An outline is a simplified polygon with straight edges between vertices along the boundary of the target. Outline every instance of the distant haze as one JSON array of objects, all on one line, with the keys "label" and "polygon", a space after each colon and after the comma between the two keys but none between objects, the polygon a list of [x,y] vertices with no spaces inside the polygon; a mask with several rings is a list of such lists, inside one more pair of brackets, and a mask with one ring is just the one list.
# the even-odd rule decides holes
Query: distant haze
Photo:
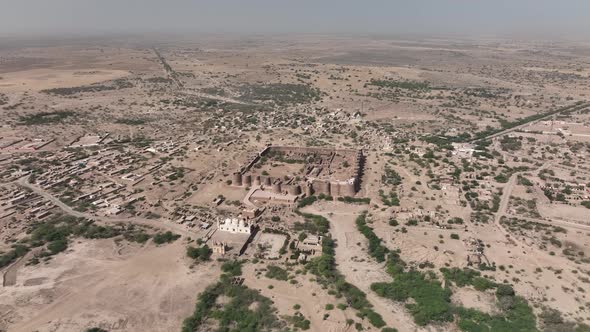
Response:
[{"label": "distant haze", "polygon": [[84,35],[118,33],[209,33],[213,32],[230,33],[323,33],[364,34],[368,33],[389,34],[434,34],[481,35],[548,38],[590,39],[590,0],[354,0],[138,0],[0,0],[0,36],[13,36]]}]

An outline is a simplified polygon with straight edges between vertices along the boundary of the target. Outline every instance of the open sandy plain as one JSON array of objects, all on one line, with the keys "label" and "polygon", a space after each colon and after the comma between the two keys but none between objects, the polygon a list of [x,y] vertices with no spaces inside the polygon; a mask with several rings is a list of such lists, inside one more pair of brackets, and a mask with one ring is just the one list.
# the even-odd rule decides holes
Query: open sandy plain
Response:
[{"label": "open sandy plain", "polygon": [[180,242],[159,247],[149,243],[143,246],[120,243],[108,239],[102,240],[77,242],[65,253],[46,264],[20,267],[16,273],[16,283],[10,287],[5,287],[0,294],[2,306],[2,328],[12,331],[79,331],[95,327],[111,331],[162,331],[179,330],[183,319],[189,315],[193,308],[196,295],[220,274],[215,266],[202,266],[197,269],[191,269],[188,261],[183,259],[184,247]]},{"label": "open sandy plain", "polygon": [[[214,284],[253,290],[271,301],[272,310],[266,314],[276,330],[347,331],[395,328],[399,331],[486,331],[490,326],[469,327],[463,309],[473,309],[498,330],[586,331],[590,322],[590,191],[590,103],[590,45],[584,43],[426,37],[251,36],[247,38],[208,36],[191,37],[111,37],[74,40],[0,42],[0,252],[3,283],[0,293],[0,331],[85,331],[94,327],[109,331],[180,331],[185,318],[195,314],[198,295]],[[295,205],[261,202],[254,223],[259,231],[284,236],[278,260],[269,258],[255,240],[240,257],[241,239],[227,248],[215,241],[239,239],[217,231],[216,220],[252,212],[243,199],[251,188],[232,183],[232,175],[266,145],[361,149],[366,157],[356,197],[302,196]],[[369,228],[388,252],[399,252],[406,269],[437,281],[436,288],[451,291],[441,318],[410,310],[417,301],[412,297],[396,301],[375,291],[375,284],[393,282],[386,260],[378,263],[367,236],[354,221],[366,211]],[[100,233],[103,239],[81,232],[35,236],[59,213],[93,221],[103,227],[124,225],[150,226],[144,245],[125,234]],[[196,328],[185,327],[185,332],[215,330],[225,324],[218,318],[231,301],[226,293],[207,305]],[[274,161],[254,170],[253,175],[266,173],[284,181],[301,181],[303,164]],[[474,271],[493,286],[480,290],[468,282],[461,286],[442,271]],[[334,254],[321,255],[321,243],[305,254],[296,247],[310,235],[335,239]],[[351,307],[353,296],[335,290],[346,281],[374,312],[372,323],[365,309]],[[228,286],[221,266],[238,259],[242,274]],[[154,233],[166,231],[182,236],[156,246]],[[217,251],[209,257],[188,257],[188,247]],[[501,300],[494,293],[501,284],[516,292]],[[238,316],[250,319],[260,303],[250,303]],[[523,299],[524,309],[513,315],[514,299]],[[327,178],[340,176],[336,168],[322,170]],[[326,218],[329,227],[306,215],[302,212]],[[230,317],[227,329],[238,326],[237,317]],[[527,321],[515,328],[514,316]],[[267,276],[271,266],[279,276]],[[343,279],[325,281],[326,275]]]}]

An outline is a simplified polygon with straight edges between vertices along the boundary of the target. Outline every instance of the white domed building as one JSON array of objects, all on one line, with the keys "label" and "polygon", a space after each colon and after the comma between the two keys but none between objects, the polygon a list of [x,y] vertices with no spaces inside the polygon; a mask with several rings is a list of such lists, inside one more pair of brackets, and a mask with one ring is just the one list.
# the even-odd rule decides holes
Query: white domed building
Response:
[{"label": "white domed building", "polygon": [[249,220],[238,218],[227,218],[220,222],[218,218],[217,222],[218,230],[226,232],[244,234],[252,234],[252,224]]}]

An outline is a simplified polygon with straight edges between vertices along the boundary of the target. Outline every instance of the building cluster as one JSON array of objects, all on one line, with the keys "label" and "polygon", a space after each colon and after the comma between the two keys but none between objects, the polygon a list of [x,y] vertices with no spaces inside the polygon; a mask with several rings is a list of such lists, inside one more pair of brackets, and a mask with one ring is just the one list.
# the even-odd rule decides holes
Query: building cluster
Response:
[{"label": "building cluster", "polygon": [[[13,155],[3,162],[4,166],[17,165],[21,167],[4,167],[0,169],[0,180],[7,182],[30,176],[26,179],[41,190],[52,193],[73,207],[83,211],[91,209],[94,214],[116,215],[130,208],[134,203],[150,199],[144,192],[146,188],[157,188],[178,177],[179,169],[168,165],[168,157],[187,150],[186,144],[165,141],[153,143],[150,147],[128,144],[124,147],[117,145],[94,145],[91,141],[102,141],[109,135],[87,135],[74,141],[90,149],[68,149],[44,153],[43,158],[28,154]],[[195,223],[186,222],[194,227]],[[152,147],[155,152],[149,151]]]},{"label": "building cluster", "polygon": [[[46,158],[46,162],[59,161],[49,169],[35,178],[35,185],[44,190],[58,190],[62,188],[70,188],[65,191],[71,193],[67,199],[74,205],[82,204],[91,206],[95,209],[101,209],[106,216],[120,213],[125,205],[131,204],[145,197],[132,189],[142,181],[143,177],[159,169],[162,165],[158,164],[148,168],[144,173],[137,175],[130,172],[128,165],[137,163],[138,157],[126,154],[117,150],[101,150],[96,154],[90,156],[76,152],[62,152]],[[124,182],[130,182],[128,187]]]},{"label": "building cluster", "polygon": [[37,219],[38,220],[43,219],[53,213],[51,211],[55,206],[53,203],[46,200],[41,196],[18,187],[11,187],[11,190],[6,189],[0,192],[0,220],[14,215],[20,212],[25,213],[28,217]]},{"label": "building cluster", "polygon": [[16,235],[20,233],[27,223],[22,221],[40,221],[45,219],[55,213],[56,207],[54,203],[47,200],[41,196],[15,185],[9,185],[0,187],[0,225],[2,225],[2,234],[6,236]]}]

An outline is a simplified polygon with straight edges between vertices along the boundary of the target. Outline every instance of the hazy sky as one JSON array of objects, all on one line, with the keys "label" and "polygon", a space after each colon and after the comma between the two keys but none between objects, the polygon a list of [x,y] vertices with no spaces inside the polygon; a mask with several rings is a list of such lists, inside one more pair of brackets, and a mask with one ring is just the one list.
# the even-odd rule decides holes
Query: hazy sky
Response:
[{"label": "hazy sky", "polygon": [[590,37],[590,0],[356,0],[136,0],[0,0],[0,35],[43,35],[59,33],[86,35],[99,33],[170,32],[295,33],[379,33],[390,34],[423,33],[505,35],[514,33],[519,35],[533,34],[537,37]]}]

